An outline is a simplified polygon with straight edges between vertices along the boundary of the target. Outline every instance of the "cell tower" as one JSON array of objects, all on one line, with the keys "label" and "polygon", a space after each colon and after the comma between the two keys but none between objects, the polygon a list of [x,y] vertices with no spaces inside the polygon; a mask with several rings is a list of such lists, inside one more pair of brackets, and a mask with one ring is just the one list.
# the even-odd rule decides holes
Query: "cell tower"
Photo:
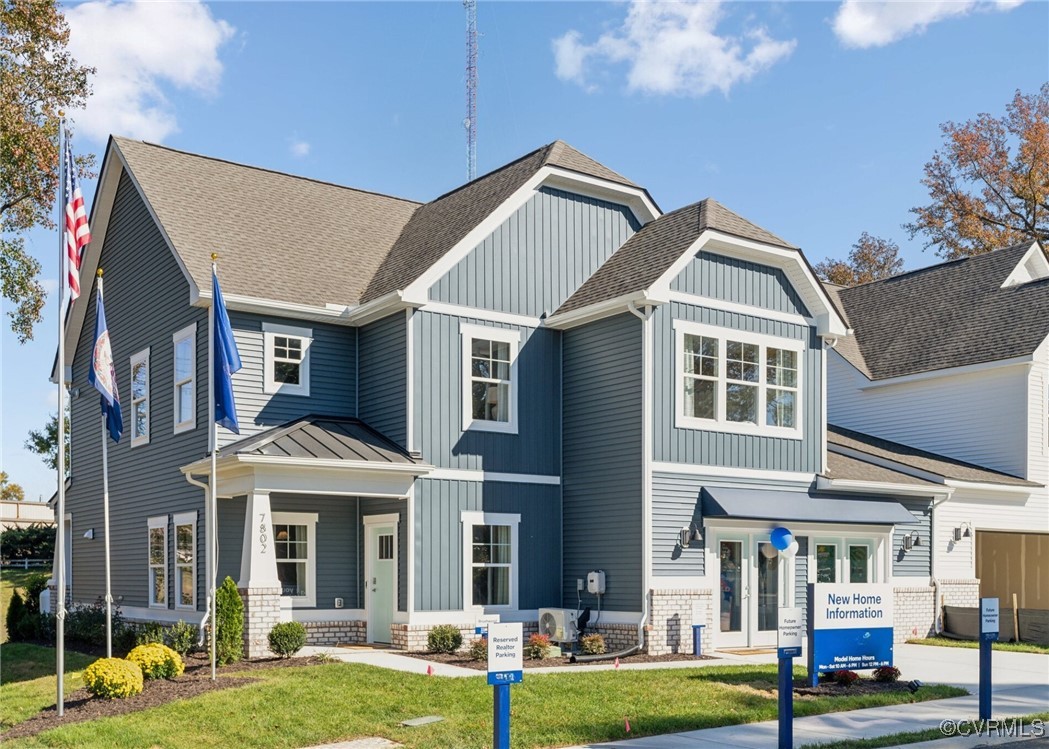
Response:
[{"label": "cell tower", "polygon": [[467,54],[466,77],[466,116],[463,123],[467,136],[467,167],[468,181],[476,178],[477,111],[476,95],[477,91],[477,54],[478,50],[477,37],[476,0],[462,0],[467,13]]}]

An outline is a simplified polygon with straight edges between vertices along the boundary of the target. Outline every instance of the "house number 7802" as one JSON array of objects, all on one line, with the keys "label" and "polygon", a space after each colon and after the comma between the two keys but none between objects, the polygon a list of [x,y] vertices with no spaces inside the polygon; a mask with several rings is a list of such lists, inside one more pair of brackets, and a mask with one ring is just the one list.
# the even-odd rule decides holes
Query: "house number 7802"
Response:
[{"label": "house number 7802", "polygon": [[259,541],[261,546],[260,553],[265,554],[267,549],[268,539],[268,526],[266,522],[266,513],[260,513],[259,534]]}]

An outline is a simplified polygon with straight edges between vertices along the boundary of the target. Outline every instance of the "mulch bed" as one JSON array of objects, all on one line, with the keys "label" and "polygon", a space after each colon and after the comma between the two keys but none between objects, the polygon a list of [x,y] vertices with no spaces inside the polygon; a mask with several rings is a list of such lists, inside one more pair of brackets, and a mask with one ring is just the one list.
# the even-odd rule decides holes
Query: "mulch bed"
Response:
[{"label": "mulch bed", "polygon": [[[462,654],[448,654],[421,652],[403,652],[399,654],[433,662],[463,667],[481,671],[487,671],[487,661],[472,660]],[[679,654],[649,655],[641,653],[628,656],[620,657],[620,664],[669,662],[673,662],[715,659],[710,656],[701,656],[697,658],[690,654]],[[614,658],[593,662],[580,662],[572,663],[567,656],[539,659],[524,659],[523,664],[525,669],[555,666],[569,666],[610,665],[614,664]]]},{"label": "mulch bed", "polygon": [[850,695],[860,695],[879,694],[889,692],[900,692],[909,691],[908,683],[903,681],[893,682],[879,682],[868,679],[861,679],[847,686],[831,682],[822,683],[815,687],[811,687],[805,682],[795,680],[794,685],[794,691],[795,695],[818,697],[824,696],[839,697]]},{"label": "mulch bed", "polygon": [[256,678],[223,676],[229,673],[298,666],[316,665],[327,661],[321,658],[304,657],[285,659],[276,658],[241,662],[218,667],[218,681],[211,681],[210,662],[204,655],[190,655],[185,659],[186,669],[183,675],[173,680],[160,679],[145,682],[143,693],[125,699],[107,699],[94,697],[84,687],[66,696],[64,716],[59,717],[54,704],[38,714],[0,733],[0,744],[8,740],[33,735],[50,729],[81,722],[139,711],[212,691],[236,687],[258,682]]}]

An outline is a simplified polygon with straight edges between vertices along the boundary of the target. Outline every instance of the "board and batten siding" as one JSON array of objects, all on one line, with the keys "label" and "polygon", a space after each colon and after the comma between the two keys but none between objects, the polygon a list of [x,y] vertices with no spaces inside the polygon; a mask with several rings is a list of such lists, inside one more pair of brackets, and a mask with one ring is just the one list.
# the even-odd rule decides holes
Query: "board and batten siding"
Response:
[{"label": "board and batten siding", "polygon": [[808,310],[782,270],[701,250],[671,283],[672,290],[759,308],[805,316],[809,316]]},{"label": "board and batten siding", "polygon": [[403,447],[407,447],[407,320],[404,313],[397,313],[362,327],[358,331],[358,408],[359,418],[373,428]]},{"label": "board and batten siding", "polygon": [[[174,533],[169,517],[178,513],[197,511],[197,603],[203,609],[204,549],[203,490],[188,484],[178,468],[206,456],[208,445],[207,402],[207,311],[189,305],[189,285],[126,172],[120,179],[99,263],[105,272],[105,309],[119,392],[123,406],[123,435],[119,443],[109,442],[110,514],[112,589],[126,607],[148,606],[147,518],[168,515],[168,607],[174,609]],[[103,432],[98,393],[89,382],[96,317],[95,279],[84,279],[84,289],[77,303],[88,305],[72,364],[74,389],[80,392],[71,399],[71,480],[66,507],[72,518],[72,594],[75,601],[91,603],[104,594],[104,554],[101,459]],[[196,323],[196,428],[174,435],[174,368],[173,333]],[[149,348],[149,443],[131,448],[131,356]],[[94,539],[83,538],[88,529],[94,529]]]},{"label": "board and batten siding", "polygon": [[463,527],[461,513],[465,511],[520,514],[517,581],[519,586],[518,603],[520,609],[528,610],[557,605],[560,599],[561,541],[560,490],[558,486],[524,483],[457,481],[425,478],[417,480],[415,492],[415,609],[423,611],[461,611],[464,605],[463,576]]},{"label": "board and batten siding", "polygon": [[678,534],[681,528],[692,524],[703,530],[701,495],[704,480],[696,476],[654,472],[652,478],[652,573],[656,576],[701,576],[705,574],[705,560],[706,532],[703,541],[693,541],[684,550],[678,546]]},{"label": "board and batten siding", "polygon": [[[420,311],[413,315],[413,382],[415,444],[426,461],[439,467],[529,474],[558,475],[560,471],[560,383],[561,359],[559,332]],[[501,330],[514,330],[521,333],[517,365],[517,435],[476,430],[463,431],[463,343],[460,328],[462,323]]]},{"label": "board and batten siding", "polygon": [[[899,498],[895,500],[911,513],[915,520],[914,524],[896,525],[892,537],[891,557],[892,561],[892,574],[897,577],[923,577],[928,578],[931,574],[931,555],[932,551],[931,524],[932,513],[931,500],[923,499]],[[909,551],[903,551],[903,538],[916,530],[921,543],[915,546]]]},{"label": "board and batten siding", "polygon": [[[224,429],[219,429],[219,444],[224,445],[309,414],[333,416],[356,416],[356,329],[319,323],[230,311],[229,317],[243,366],[232,378],[240,436]],[[264,393],[264,323],[309,329],[313,335],[309,351],[310,396]]]},{"label": "board and batten siding", "polygon": [[[814,328],[760,317],[760,311],[747,315],[688,304],[674,302],[657,308],[654,313],[654,357],[653,460],[663,462],[749,469],[816,473],[822,469],[822,346]],[[724,334],[729,337],[734,330],[803,341],[805,348],[800,364],[802,380],[801,398],[802,440],[675,427],[675,414],[681,407],[676,391],[676,370],[681,358],[676,349],[674,320],[684,320],[725,328]]]},{"label": "board and batten siding", "polygon": [[559,190],[543,187],[430,289],[430,300],[538,317],[544,313],[552,313],[604,263],[641,225],[626,206]]},{"label": "board and batten siding", "polygon": [[642,438],[642,321],[630,314],[622,314],[567,331],[563,334],[564,382],[563,415],[563,555],[562,606],[576,607],[576,579],[585,578],[588,571],[602,569],[606,574],[606,593],[601,604],[605,610],[640,611],[642,604],[643,455]]}]

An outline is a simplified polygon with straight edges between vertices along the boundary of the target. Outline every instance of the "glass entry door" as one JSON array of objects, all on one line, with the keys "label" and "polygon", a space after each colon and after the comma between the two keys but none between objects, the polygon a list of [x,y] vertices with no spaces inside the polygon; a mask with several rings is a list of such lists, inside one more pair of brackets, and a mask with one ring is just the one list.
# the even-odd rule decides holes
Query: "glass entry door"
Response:
[{"label": "glass entry door", "polygon": [[781,555],[770,543],[767,533],[757,534],[725,534],[718,537],[719,584],[720,592],[718,605],[717,642],[719,647],[758,647],[775,646],[778,626],[778,609],[788,596],[788,581],[793,569],[792,561]]},{"label": "glass entry door", "polygon": [[749,585],[750,581],[748,543],[746,537],[729,539],[723,538],[719,540],[720,580],[720,595],[719,646],[747,646],[749,625]]}]

